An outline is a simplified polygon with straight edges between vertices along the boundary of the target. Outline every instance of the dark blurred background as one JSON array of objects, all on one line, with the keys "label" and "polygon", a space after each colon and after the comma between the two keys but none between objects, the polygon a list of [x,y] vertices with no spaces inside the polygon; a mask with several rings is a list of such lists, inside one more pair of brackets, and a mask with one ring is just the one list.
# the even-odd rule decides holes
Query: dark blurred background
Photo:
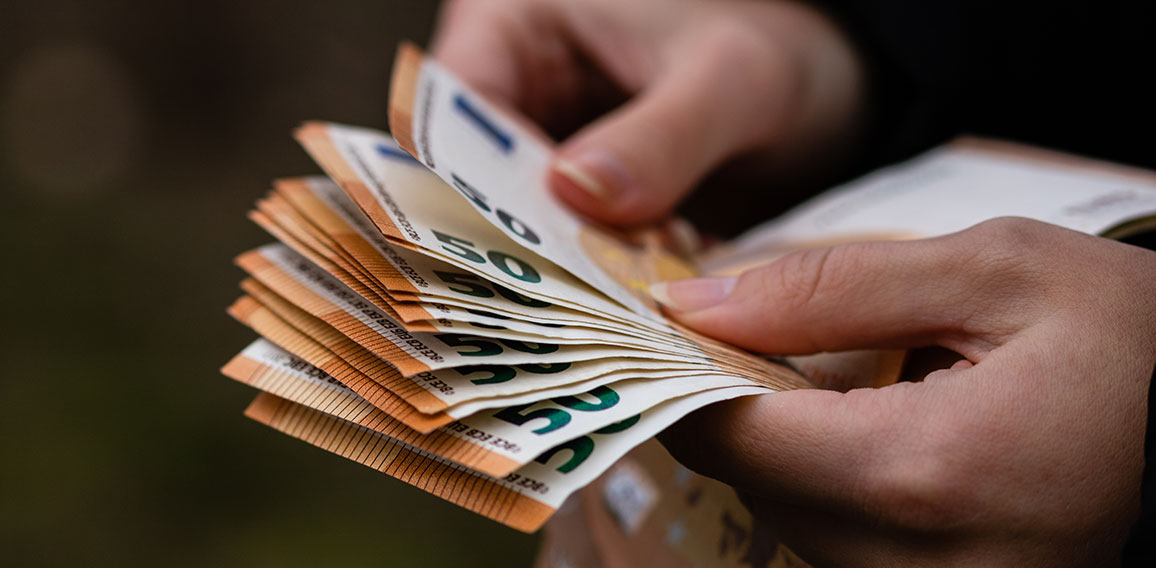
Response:
[{"label": "dark blurred background", "polygon": [[0,3],[0,252],[0,405],[0,564],[49,566],[166,564],[195,566],[272,565],[297,566],[528,565],[537,541],[453,506],[374,471],[272,431],[240,415],[254,392],[218,374],[217,369],[255,336],[224,314],[242,274],[230,264],[234,254],[270,240],[243,215],[274,177],[319,172],[289,134],[304,119],[322,119],[385,128],[388,74],[397,40],[427,41],[438,4],[430,2],[332,0],[324,3],[186,1],[182,2],[39,0]]}]

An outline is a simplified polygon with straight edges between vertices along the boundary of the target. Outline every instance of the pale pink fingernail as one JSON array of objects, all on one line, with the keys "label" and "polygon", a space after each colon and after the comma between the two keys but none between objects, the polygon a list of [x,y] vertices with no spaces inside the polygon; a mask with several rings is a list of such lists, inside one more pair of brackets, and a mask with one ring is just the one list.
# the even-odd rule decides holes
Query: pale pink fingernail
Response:
[{"label": "pale pink fingernail", "polygon": [[599,201],[607,201],[615,197],[629,182],[627,172],[620,159],[608,152],[591,148],[573,156],[556,158],[552,168],[564,178]]},{"label": "pale pink fingernail", "polygon": [[656,283],[650,286],[650,293],[655,300],[667,307],[679,311],[697,311],[717,305],[725,301],[735,287],[737,281],[737,277],[706,277]]}]

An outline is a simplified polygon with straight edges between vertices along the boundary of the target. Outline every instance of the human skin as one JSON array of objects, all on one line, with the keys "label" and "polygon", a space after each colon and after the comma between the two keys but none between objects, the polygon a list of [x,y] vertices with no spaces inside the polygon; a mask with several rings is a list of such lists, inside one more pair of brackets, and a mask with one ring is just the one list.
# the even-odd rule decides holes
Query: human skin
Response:
[{"label": "human skin", "polygon": [[550,132],[577,130],[560,142],[549,178],[550,188],[574,209],[600,221],[621,226],[661,220],[707,174],[740,154],[759,166],[766,179],[791,178],[833,170],[856,142],[863,86],[861,65],[849,43],[829,20],[816,10],[798,2],[753,0],[459,0],[446,3],[430,51],[443,64],[496,103],[519,110]]},{"label": "human skin", "polygon": [[[1156,253],[1022,219],[1000,219],[950,236],[922,241],[856,244],[797,253],[732,280],[700,279],[659,285],[655,291],[671,316],[704,333],[756,351],[797,354],[848,349],[940,346],[960,354],[959,363],[914,382],[844,393],[818,390],[777,393],[716,404],[687,417],[661,437],[673,454],[690,467],[737,487],[756,514],[769,520],[785,543],[815,565],[1104,565],[1113,563],[1138,509],[1148,382],[1156,357]],[[706,174],[740,152],[763,155],[770,177],[794,163],[805,169],[853,149],[863,103],[862,70],[851,46],[821,14],[793,2],[464,0],[447,5],[433,50],[437,58],[497,102],[518,109],[549,130],[584,124],[560,145],[550,187],[575,209],[603,222],[624,225],[660,219]],[[587,114],[605,104],[608,83],[627,93],[628,102],[605,115]]]},{"label": "human skin", "polygon": [[684,419],[661,437],[676,458],[696,470],[735,486],[756,514],[768,519],[781,539],[804,558],[820,566],[1105,566],[1114,564],[1139,507],[1148,383],[1156,360],[1156,253],[1027,219],[1002,218],[945,237],[918,241],[856,244],[799,252],[733,279],[694,279],[660,286],[658,292],[672,317],[709,335],[755,351],[792,354],[870,348],[944,347],[960,354],[959,363],[917,381],[847,392],[808,390],[761,395],[714,405]]}]

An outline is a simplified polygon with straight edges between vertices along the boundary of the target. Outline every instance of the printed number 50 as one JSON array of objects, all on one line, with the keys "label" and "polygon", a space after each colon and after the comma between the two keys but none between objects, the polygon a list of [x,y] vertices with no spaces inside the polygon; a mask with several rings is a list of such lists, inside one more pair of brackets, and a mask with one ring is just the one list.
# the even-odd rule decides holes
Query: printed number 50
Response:
[{"label": "printed number 50", "polygon": [[518,258],[499,251],[487,251],[485,258],[474,249],[475,245],[471,242],[433,229],[434,236],[442,243],[443,249],[470,262],[484,264],[488,258],[489,262],[506,274],[519,280],[532,283],[541,282],[541,276],[531,265]]}]

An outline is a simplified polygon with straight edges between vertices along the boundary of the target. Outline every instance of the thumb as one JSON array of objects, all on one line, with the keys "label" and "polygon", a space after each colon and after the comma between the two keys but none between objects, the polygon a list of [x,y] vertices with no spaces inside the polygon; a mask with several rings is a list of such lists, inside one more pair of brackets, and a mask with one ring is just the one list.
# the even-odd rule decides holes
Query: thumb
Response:
[{"label": "thumb", "polygon": [[759,352],[793,354],[872,348],[902,348],[939,344],[972,359],[1005,342],[1008,336],[1025,327],[1034,312],[1032,306],[1048,285],[1040,281],[1007,243],[1002,243],[999,226],[1007,223],[997,220],[945,237],[915,241],[862,243],[801,251],[747,272],[736,278],[701,278],[656,284],[651,291],[674,319],[709,336]]},{"label": "thumb", "polygon": [[[791,75],[793,61],[764,45],[741,45],[743,40],[730,39],[699,50],[671,65],[638,95],[624,105],[583,128],[562,144],[549,174],[549,186],[573,208],[600,221],[618,225],[629,225],[655,221],[665,217],[702,178],[730,157],[770,141],[786,113],[780,110],[792,103],[797,82]],[[756,49],[767,53],[752,54]]]}]

